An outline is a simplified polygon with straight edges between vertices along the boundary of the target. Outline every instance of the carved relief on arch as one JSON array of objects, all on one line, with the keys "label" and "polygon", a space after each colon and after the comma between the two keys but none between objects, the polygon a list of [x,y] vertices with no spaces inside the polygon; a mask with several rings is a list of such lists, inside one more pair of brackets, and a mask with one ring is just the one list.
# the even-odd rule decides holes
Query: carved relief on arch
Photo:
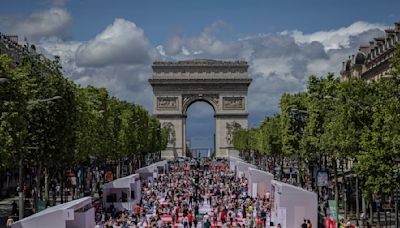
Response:
[{"label": "carved relief on arch", "polygon": [[178,109],[178,97],[157,97],[157,109],[161,110],[163,109],[167,109],[174,110]]},{"label": "carved relief on arch", "polygon": [[227,134],[226,135],[226,142],[228,146],[231,146],[233,142],[233,136],[234,132],[236,129],[240,129],[241,127],[241,125],[235,121],[230,122],[226,123]]},{"label": "carved relief on arch", "polygon": [[245,98],[243,97],[223,97],[223,109],[226,110],[244,110],[245,108]]},{"label": "carved relief on arch", "polygon": [[162,125],[163,128],[167,129],[168,133],[168,145],[172,145],[171,146],[175,145],[176,141],[175,131],[174,126],[172,122],[164,122]]},{"label": "carved relief on arch", "polygon": [[182,104],[183,110],[186,110],[189,105],[193,102],[197,100],[205,100],[211,103],[214,107],[213,107],[215,110],[216,112],[219,102],[219,95],[217,94],[183,94],[182,97]]}]

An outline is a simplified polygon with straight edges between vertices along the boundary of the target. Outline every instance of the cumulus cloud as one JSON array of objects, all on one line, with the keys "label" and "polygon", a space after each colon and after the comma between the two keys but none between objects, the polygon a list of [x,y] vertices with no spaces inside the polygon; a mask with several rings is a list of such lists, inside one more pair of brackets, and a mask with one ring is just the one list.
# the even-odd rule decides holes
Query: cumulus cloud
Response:
[{"label": "cumulus cloud", "polygon": [[81,45],[76,52],[76,61],[79,66],[92,67],[100,67],[121,64],[135,65],[142,64],[148,64],[157,57],[157,52],[150,44],[148,40],[145,36],[143,30],[134,23],[123,19],[115,19],[115,21],[93,39]]},{"label": "cumulus cloud", "polygon": [[[200,58],[225,59],[246,59],[249,63],[249,74],[253,81],[249,89],[249,98],[250,126],[258,124],[265,115],[270,115],[279,110],[279,100],[283,92],[292,93],[305,90],[309,75],[325,75],[329,72],[334,72],[337,76],[341,66],[341,62],[356,51],[360,45],[366,44],[371,39],[382,34],[382,30],[385,26],[360,22],[335,30],[305,34],[298,31],[290,31],[274,34],[263,34],[237,39],[235,34],[231,35],[232,29],[221,22],[210,25],[197,35],[191,36],[177,35],[170,38],[165,44],[153,47],[145,36],[144,31],[132,22],[117,18],[113,23],[91,40],[86,42],[66,41],[55,39],[50,42],[45,42],[40,45],[48,53],[61,56],[62,61],[66,75],[74,81],[83,85],[92,85],[106,87],[112,95],[141,104],[152,111],[152,92],[147,80],[151,77],[151,63],[154,59],[173,60]],[[191,117],[203,126],[212,127],[212,123],[207,123],[201,116],[207,116],[207,109],[201,108],[194,108],[195,114]],[[232,39],[226,39],[228,34]]]},{"label": "cumulus cloud", "polygon": [[321,31],[309,34],[305,34],[302,32],[297,30],[289,32],[287,31],[283,32],[283,34],[288,34],[295,38],[296,42],[301,43],[309,43],[313,41],[319,42],[323,44],[326,50],[332,49],[336,49],[345,48],[349,47],[350,41],[350,37],[358,35],[366,31],[371,30],[384,30],[387,26],[380,24],[373,24],[361,21],[359,21],[350,25],[350,26],[328,31]]},{"label": "cumulus cloud", "polygon": [[5,16],[1,18],[0,22],[0,26],[6,31],[10,34],[15,34],[21,37],[26,37],[32,41],[36,41],[42,38],[51,37],[56,36],[54,37],[64,38],[68,35],[68,31],[70,26],[72,22],[72,18],[70,14],[64,9],[55,7],[50,9],[41,11],[37,11],[33,13],[29,16],[25,18],[21,18],[10,16]]},{"label": "cumulus cloud", "polygon": [[240,43],[232,40],[221,40],[217,38],[218,33],[228,32],[232,32],[233,30],[232,26],[221,21],[217,21],[206,27],[201,33],[196,36],[191,37],[187,37],[180,35],[176,35],[169,38],[163,47],[163,51],[164,51],[166,55],[174,56],[177,58],[181,58],[187,56],[195,55],[199,58],[206,57],[214,57],[227,59],[236,57],[243,48]]},{"label": "cumulus cloud", "polygon": [[77,51],[82,44],[84,43],[76,41],[63,41],[59,39],[52,38],[52,39],[43,40],[39,43],[38,47],[40,51],[50,57],[57,55],[60,56],[64,75],[82,86],[92,85],[98,87],[106,87],[110,93],[110,95],[118,97],[120,99],[144,105],[148,110],[152,110],[151,101],[152,93],[151,89],[148,85],[148,79],[152,72],[151,71],[150,65],[111,65],[100,67],[88,67],[77,65],[75,56]]}]

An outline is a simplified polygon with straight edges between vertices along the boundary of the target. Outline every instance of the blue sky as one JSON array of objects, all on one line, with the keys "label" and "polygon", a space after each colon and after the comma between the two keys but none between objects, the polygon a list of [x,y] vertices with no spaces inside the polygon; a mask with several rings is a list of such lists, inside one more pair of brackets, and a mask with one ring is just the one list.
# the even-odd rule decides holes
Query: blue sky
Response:
[{"label": "blue sky", "polygon": [[[151,111],[151,89],[146,80],[151,76],[151,62],[157,60],[176,60],[196,58],[229,59],[244,59],[250,62],[249,75],[254,79],[249,91],[250,126],[256,126],[265,115],[270,115],[278,111],[279,96],[285,92],[294,92],[304,90],[307,78],[311,74],[324,75],[328,72],[339,72],[342,61],[373,37],[381,35],[383,30],[400,20],[400,1],[390,0],[288,0],[272,1],[250,0],[244,1],[222,0],[187,1],[181,0],[148,0],[144,1],[122,0],[111,1],[101,0],[15,0],[3,2],[0,11],[0,32],[27,37],[30,42],[36,43],[40,51],[49,56],[58,55],[62,58],[65,75],[79,84],[107,87],[111,94],[123,99],[142,104]],[[214,126],[211,108],[199,103],[189,108],[188,131],[193,146],[212,146],[212,137]]]},{"label": "blue sky", "polygon": [[376,1],[372,0],[286,0],[275,1],[249,0],[244,1],[218,0],[189,1],[185,0],[149,0],[143,1],[121,0],[114,1],[98,0],[13,0],[2,4],[0,14],[4,16],[27,16],[33,12],[55,6],[62,6],[72,15],[73,23],[71,34],[73,39],[84,41],[90,39],[100,32],[116,18],[123,18],[134,22],[139,26],[145,29],[146,34],[153,44],[163,43],[168,36],[176,32],[180,32],[191,35],[199,32],[208,25],[216,21],[221,20],[234,26],[236,34],[255,34],[269,32],[279,32],[285,30],[299,30],[309,34],[316,31],[333,29],[348,25],[356,21],[390,24],[399,18],[398,6],[400,6],[399,1],[393,0]]}]

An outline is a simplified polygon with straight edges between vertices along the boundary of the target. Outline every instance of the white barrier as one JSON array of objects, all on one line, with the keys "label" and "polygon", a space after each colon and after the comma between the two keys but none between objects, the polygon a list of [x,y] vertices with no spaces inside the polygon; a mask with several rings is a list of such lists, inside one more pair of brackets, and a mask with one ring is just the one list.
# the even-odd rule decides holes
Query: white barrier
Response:
[{"label": "white barrier", "polygon": [[266,195],[267,193],[271,193],[271,180],[272,182],[274,176],[271,173],[250,167],[249,169],[248,188],[248,194],[253,197],[256,197],[257,195],[261,197]]},{"label": "white barrier", "polygon": [[317,194],[295,186],[277,181],[272,180],[271,192],[271,196],[272,220],[276,226],[279,222],[283,228],[289,228],[300,227],[304,220],[310,220],[313,226],[313,227],[317,227],[318,223],[317,211],[318,205],[318,199]]}]

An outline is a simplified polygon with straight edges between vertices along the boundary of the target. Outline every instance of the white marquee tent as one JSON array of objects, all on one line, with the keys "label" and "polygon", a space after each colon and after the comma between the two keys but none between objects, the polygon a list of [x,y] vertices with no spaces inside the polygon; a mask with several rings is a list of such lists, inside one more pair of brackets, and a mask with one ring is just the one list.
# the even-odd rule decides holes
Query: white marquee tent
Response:
[{"label": "white marquee tent", "polygon": [[135,171],[135,173],[139,174],[142,181],[148,180],[151,182],[153,182],[154,178],[158,178],[159,173],[163,173],[165,174],[168,170],[169,169],[167,160],[163,160],[152,164],[145,167],[143,167]]},{"label": "white marquee tent", "polygon": [[111,182],[107,183],[102,186],[103,192],[103,205],[107,208],[112,205],[118,210],[122,210],[126,209],[131,211],[134,205],[140,201],[141,195],[141,184],[139,174],[134,174],[118,179]]},{"label": "white marquee tent", "polygon": [[62,204],[51,207],[16,222],[12,224],[12,228],[31,228],[46,227],[69,228],[93,228],[95,225],[95,215],[94,209],[92,206],[92,201],[91,197],[85,197],[80,199],[75,200]]}]

